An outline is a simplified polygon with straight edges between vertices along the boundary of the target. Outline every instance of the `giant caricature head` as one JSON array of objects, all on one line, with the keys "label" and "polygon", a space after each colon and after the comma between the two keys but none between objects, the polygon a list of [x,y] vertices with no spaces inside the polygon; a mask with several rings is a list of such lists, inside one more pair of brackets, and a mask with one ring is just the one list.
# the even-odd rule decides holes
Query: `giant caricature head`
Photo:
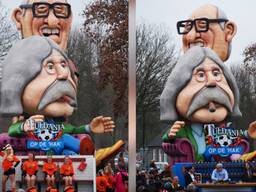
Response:
[{"label": "giant caricature head", "polygon": [[76,94],[77,88],[74,82],[74,75],[70,69],[67,57],[63,51],[59,48],[55,42],[48,38],[39,36],[33,36],[28,38],[27,38],[20,41],[12,47],[3,63],[1,95],[1,101],[0,112],[4,115],[13,115],[30,114],[28,115],[39,114],[55,117],[70,116],[76,106]]},{"label": "giant caricature head", "polygon": [[208,48],[198,47],[194,47],[190,49],[183,55],[175,66],[169,77],[161,96],[160,100],[161,120],[168,121],[174,121],[182,119],[185,119],[192,122],[207,123],[220,123],[228,117],[234,117],[241,116],[239,108],[239,91],[234,77],[231,72],[218,57],[215,52]]},{"label": "giant caricature head", "polygon": [[228,20],[227,16],[222,10],[217,7],[213,5],[204,5],[193,12],[189,19],[187,20],[177,22],[178,33],[182,35],[183,49],[185,53],[189,48],[195,46],[199,46],[208,47],[214,50],[223,61],[225,61],[228,59],[231,52],[231,43],[233,38],[236,33],[237,28],[234,22]]},{"label": "giant caricature head", "polygon": [[71,29],[72,17],[71,7],[67,2],[67,0],[23,0],[19,8],[16,8],[13,12],[12,17],[15,23],[18,30],[20,30],[23,38],[29,37],[33,35],[37,35],[49,37],[53,40],[64,50],[67,48],[67,43],[69,34]]}]

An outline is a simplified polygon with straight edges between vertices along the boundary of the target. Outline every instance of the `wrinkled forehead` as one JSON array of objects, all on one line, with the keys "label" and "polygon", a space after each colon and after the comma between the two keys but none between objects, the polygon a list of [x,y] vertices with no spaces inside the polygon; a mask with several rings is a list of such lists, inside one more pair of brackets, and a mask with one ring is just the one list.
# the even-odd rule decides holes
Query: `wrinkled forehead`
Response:
[{"label": "wrinkled forehead", "polygon": [[201,18],[216,19],[217,17],[217,8],[214,6],[203,6],[199,8],[192,13],[189,18],[192,19]]},{"label": "wrinkled forehead", "polygon": [[68,62],[68,59],[64,57],[63,53],[60,52],[60,51],[53,48],[51,54],[47,57],[49,58],[50,57],[60,59],[62,59]]},{"label": "wrinkled forehead", "polygon": [[222,71],[221,67],[219,65],[209,58],[206,58],[201,64],[194,68],[193,72],[195,73],[196,72],[199,70],[203,70],[205,71],[215,69],[220,69],[218,70]]},{"label": "wrinkled forehead", "polygon": [[55,3],[55,2],[68,3],[68,1],[66,0],[23,0],[22,3],[23,4],[31,4],[35,2],[42,2]]}]

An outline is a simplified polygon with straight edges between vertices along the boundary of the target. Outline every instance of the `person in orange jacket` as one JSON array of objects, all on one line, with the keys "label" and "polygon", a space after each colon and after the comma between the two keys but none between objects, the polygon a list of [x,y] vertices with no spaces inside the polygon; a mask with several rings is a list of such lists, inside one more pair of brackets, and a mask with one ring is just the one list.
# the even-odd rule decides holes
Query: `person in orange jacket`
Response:
[{"label": "person in orange jacket", "polygon": [[73,186],[67,186],[66,188],[65,186],[64,192],[75,192],[75,190]]},{"label": "person in orange jacket", "polygon": [[28,160],[26,160],[23,164],[22,168],[25,173],[25,179],[27,183],[27,187],[28,189],[31,188],[35,187],[36,177],[37,172],[39,168],[38,165],[37,161],[36,161],[33,153],[29,153],[28,156]]},{"label": "person in orange jacket", "polygon": [[47,183],[48,187],[54,187],[55,183],[55,175],[54,175],[57,170],[58,170],[57,167],[57,166],[53,161],[51,156],[48,156],[47,158],[47,162],[45,162],[43,166],[43,170],[41,170],[45,173],[46,177],[45,176]]},{"label": "person in orange jacket", "polygon": [[105,165],[104,172],[104,176],[106,179],[108,183],[108,187],[106,191],[109,192],[114,192],[115,182],[115,178],[112,174],[112,170],[111,166],[107,165],[106,167]]},{"label": "person in orange jacket", "polygon": [[72,162],[69,157],[70,156],[65,156],[64,160],[64,164],[62,165],[60,169],[60,173],[62,176],[65,183],[65,187],[70,186],[74,185],[73,184],[73,180],[74,170]]},{"label": "person in orange jacket", "polygon": [[108,187],[109,187],[109,185],[106,178],[105,177],[103,173],[103,170],[99,170],[98,175],[96,178],[96,184],[97,192],[106,192]]},{"label": "person in orange jacket", "polygon": [[14,154],[12,146],[9,144],[7,144],[0,152],[0,156],[4,157],[3,158],[2,163],[3,176],[2,177],[2,192],[6,192],[6,183],[8,179],[9,178],[10,178],[11,184],[11,188],[12,192],[16,192],[15,172],[15,168],[20,162],[20,161]]},{"label": "person in orange jacket", "polygon": [[38,192],[37,188],[35,187],[30,187],[32,188],[28,188],[26,192]]},{"label": "person in orange jacket", "polygon": [[47,187],[46,191],[44,192],[59,192],[59,190],[57,188],[53,187]]}]

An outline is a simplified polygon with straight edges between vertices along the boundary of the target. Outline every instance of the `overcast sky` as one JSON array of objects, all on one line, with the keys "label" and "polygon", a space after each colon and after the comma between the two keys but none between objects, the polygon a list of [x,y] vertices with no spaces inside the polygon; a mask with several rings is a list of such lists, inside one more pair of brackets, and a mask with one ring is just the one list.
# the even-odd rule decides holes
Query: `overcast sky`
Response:
[{"label": "overcast sky", "polygon": [[[82,13],[85,7],[85,5],[92,1],[93,0],[69,0],[70,3],[72,7],[73,15],[73,25],[77,25],[81,26],[84,20],[83,16],[82,18]],[[10,10],[10,14],[13,9],[19,6],[22,1],[23,0],[2,0],[2,4],[7,8]]]},{"label": "overcast sky", "polygon": [[255,25],[256,13],[256,1],[252,0],[242,0],[238,1],[230,0],[195,0],[191,1],[187,0],[136,0],[136,11],[137,25],[143,21],[147,23],[156,24],[163,24],[168,27],[171,32],[175,38],[177,42],[179,47],[181,47],[181,36],[177,35],[176,28],[176,21],[181,20],[187,19],[194,10],[202,5],[207,4],[213,4],[219,7],[227,14],[228,18],[236,23],[238,28],[237,33],[233,40],[232,47],[232,52],[228,62],[236,62],[242,60],[242,52],[246,46],[251,43],[256,42],[256,29]]}]

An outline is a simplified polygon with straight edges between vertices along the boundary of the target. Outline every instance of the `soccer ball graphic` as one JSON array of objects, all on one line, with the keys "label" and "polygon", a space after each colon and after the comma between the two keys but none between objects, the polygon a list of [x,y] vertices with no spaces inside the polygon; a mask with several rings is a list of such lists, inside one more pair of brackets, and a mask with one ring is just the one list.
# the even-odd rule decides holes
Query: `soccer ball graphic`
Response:
[{"label": "soccer ball graphic", "polygon": [[37,136],[40,140],[45,141],[49,141],[54,138],[54,136],[55,134],[51,132],[53,131],[46,129],[42,129],[44,130],[40,130],[37,134]]},{"label": "soccer ball graphic", "polygon": [[222,147],[229,146],[231,143],[232,145],[232,140],[229,136],[225,135],[220,135],[222,136],[218,136],[216,139],[216,144],[218,144]]}]

